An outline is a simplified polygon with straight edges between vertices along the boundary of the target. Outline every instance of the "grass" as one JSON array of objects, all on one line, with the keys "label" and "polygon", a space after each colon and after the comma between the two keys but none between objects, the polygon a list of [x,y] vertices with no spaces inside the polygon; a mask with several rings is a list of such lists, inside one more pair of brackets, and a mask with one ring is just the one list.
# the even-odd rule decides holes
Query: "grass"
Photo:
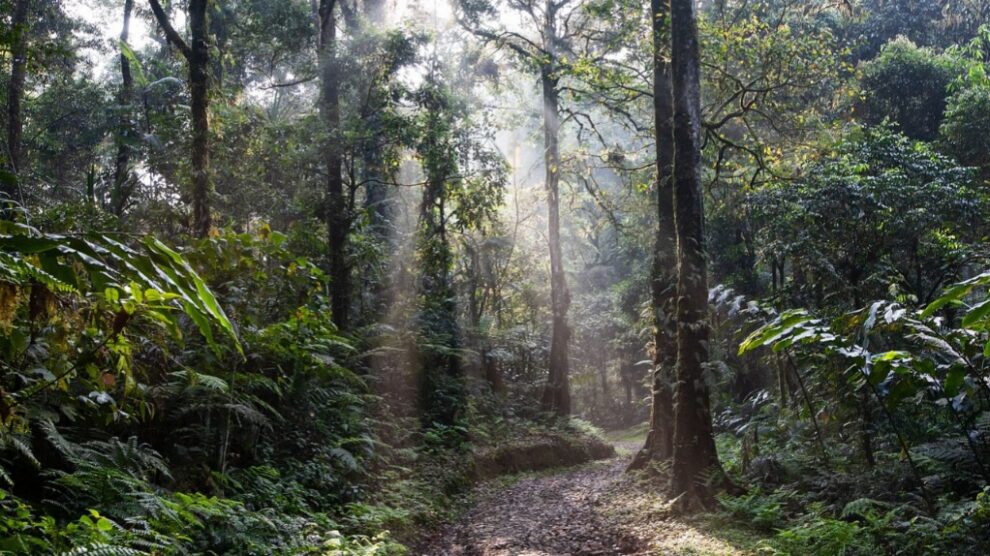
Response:
[{"label": "grass", "polygon": [[614,446],[619,456],[630,456],[636,452],[645,442],[649,429],[648,423],[644,422],[625,429],[616,430],[605,433],[604,437],[606,441]]}]

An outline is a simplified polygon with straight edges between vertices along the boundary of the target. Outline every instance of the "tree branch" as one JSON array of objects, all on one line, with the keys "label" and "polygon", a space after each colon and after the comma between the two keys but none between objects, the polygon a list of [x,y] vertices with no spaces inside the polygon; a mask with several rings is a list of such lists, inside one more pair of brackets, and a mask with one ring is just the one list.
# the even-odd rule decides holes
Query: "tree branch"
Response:
[{"label": "tree branch", "polygon": [[167,15],[160,4],[159,0],[149,0],[151,8],[159,25],[164,32],[169,43],[173,44],[187,59],[191,57],[192,51],[188,44],[180,36],[172,26]]}]

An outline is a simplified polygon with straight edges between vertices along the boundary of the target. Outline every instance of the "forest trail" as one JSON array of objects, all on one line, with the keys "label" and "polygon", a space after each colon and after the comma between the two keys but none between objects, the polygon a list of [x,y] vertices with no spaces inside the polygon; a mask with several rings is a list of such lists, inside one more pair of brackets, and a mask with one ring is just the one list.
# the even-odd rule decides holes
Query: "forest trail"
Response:
[{"label": "forest trail", "polygon": [[441,529],[420,553],[426,556],[548,556],[743,555],[749,553],[693,525],[668,517],[663,497],[645,494],[624,471],[638,442],[624,441],[615,443],[619,455],[609,460],[532,475],[526,475],[505,487],[505,481],[494,481],[477,487],[474,498],[477,502],[456,522]]}]

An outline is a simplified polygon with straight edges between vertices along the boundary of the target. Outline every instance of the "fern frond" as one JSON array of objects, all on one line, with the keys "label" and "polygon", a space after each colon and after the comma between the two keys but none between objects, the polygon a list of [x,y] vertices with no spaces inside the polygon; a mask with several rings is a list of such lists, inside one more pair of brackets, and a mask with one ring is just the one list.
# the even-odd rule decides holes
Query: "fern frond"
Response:
[{"label": "fern frond", "polygon": [[122,546],[99,543],[96,543],[74,548],[69,551],[60,553],[60,556],[145,556],[149,553]]},{"label": "fern frond", "polygon": [[53,421],[46,419],[41,421],[38,425],[51,445],[55,448],[58,453],[63,456],[69,458],[75,456],[78,446],[65,438],[58,430]]}]

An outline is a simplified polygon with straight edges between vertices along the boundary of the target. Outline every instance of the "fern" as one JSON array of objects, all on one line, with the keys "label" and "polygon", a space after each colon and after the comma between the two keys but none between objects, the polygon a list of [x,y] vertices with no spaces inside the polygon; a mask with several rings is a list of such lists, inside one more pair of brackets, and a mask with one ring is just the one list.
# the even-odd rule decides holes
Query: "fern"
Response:
[{"label": "fern", "polygon": [[922,465],[938,472],[947,472],[951,470],[959,470],[972,467],[972,454],[961,441],[946,440],[918,445],[911,451]]},{"label": "fern", "polygon": [[[26,435],[18,432],[13,432],[7,427],[0,427],[0,451],[8,450],[15,453],[35,467],[40,468],[41,464],[34,454],[29,444]],[[0,479],[10,485],[14,484],[12,479],[6,470],[0,464]]]},{"label": "fern", "polygon": [[892,507],[890,503],[868,498],[860,498],[847,503],[843,508],[839,518],[846,520],[881,515]]},{"label": "fern", "polygon": [[60,553],[60,556],[145,556],[149,553],[122,546],[99,543],[96,543],[74,548],[66,552]]},{"label": "fern", "polygon": [[77,453],[78,445],[67,440],[58,430],[54,422],[49,419],[46,419],[39,422],[38,425],[48,441],[56,450],[62,456],[67,458],[77,457]]}]

